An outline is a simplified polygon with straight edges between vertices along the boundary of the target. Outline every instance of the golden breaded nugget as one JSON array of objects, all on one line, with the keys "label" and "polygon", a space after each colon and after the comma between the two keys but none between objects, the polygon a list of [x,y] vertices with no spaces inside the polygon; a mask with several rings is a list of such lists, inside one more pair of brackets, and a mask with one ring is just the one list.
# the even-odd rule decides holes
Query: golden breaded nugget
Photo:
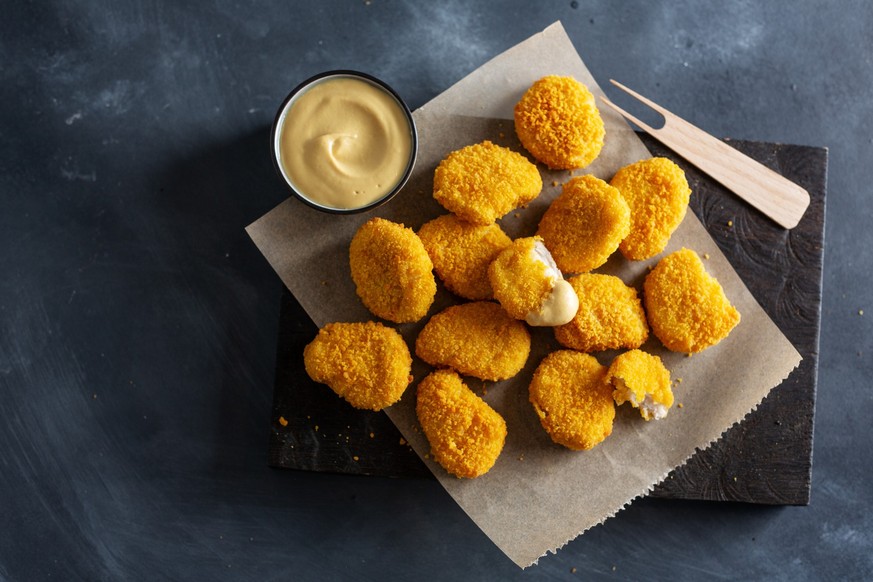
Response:
[{"label": "golden breaded nugget", "polygon": [[670,379],[670,373],[661,361],[660,357],[636,349],[621,354],[612,361],[607,374],[607,382],[614,386],[613,398],[618,406],[630,401],[633,407],[638,408],[642,417],[647,421],[653,419],[663,419],[674,402]]},{"label": "golden breaded nugget", "polygon": [[553,169],[573,169],[585,167],[597,158],[604,144],[605,127],[592,94],[584,85],[571,77],[547,76],[537,81],[529,88],[515,107],[514,114],[516,132],[523,146],[537,159]]},{"label": "golden breaded nugget", "polygon": [[474,478],[484,474],[493,467],[503,448],[507,432],[506,423],[500,415],[466,386],[456,372],[449,370],[436,370],[429,375],[418,385],[416,409],[417,417],[430,444],[434,459],[448,472],[460,478]]},{"label": "golden breaded nugget", "polygon": [[648,327],[642,305],[635,289],[626,285],[617,277],[609,275],[586,273],[571,277],[568,281],[575,291],[579,299],[579,306],[576,315],[570,323],[555,328],[555,337],[563,346],[584,352],[589,352],[623,348],[636,348],[643,344],[648,337]]},{"label": "golden breaded nugget", "polygon": [[326,384],[336,393],[357,408],[378,411],[398,401],[413,378],[410,373],[412,360],[408,347],[398,332],[377,322],[360,323],[333,323],[325,325],[310,344],[304,348],[304,363],[307,374],[315,381]]},{"label": "golden breaded nugget", "polygon": [[630,210],[619,191],[593,175],[584,175],[572,179],[563,186],[562,193],[554,200],[541,219],[537,234],[541,236],[561,271],[565,273],[577,273],[589,271],[604,264],[630,230]]},{"label": "golden breaded nugget", "polygon": [[358,229],[351,242],[349,258],[352,278],[356,286],[356,291],[362,302],[374,315],[396,323],[415,322],[425,316],[433,301],[436,291],[436,283],[432,271],[433,265],[423,244],[414,231],[399,224],[379,218],[372,218]]},{"label": "golden breaded nugget", "polygon": [[542,189],[542,180],[537,167],[522,155],[507,148],[496,145],[488,140],[450,153],[437,167],[434,176],[434,198],[444,207],[466,221],[474,224],[488,225],[513,209],[528,203],[537,197]]},{"label": "golden breaded nugget", "polygon": [[648,320],[656,337],[671,351],[692,353],[701,351],[720,342],[740,322],[740,313],[731,305],[718,281],[707,273],[699,256],[692,250],[683,248],[663,258],[647,276],[643,288]]},{"label": "golden breaded nugget", "polygon": [[450,367],[463,374],[491,381],[505,380],[514,376],[522,369],[529,355],[531,341],[530,334],[523,323],[510,317],[500,305],[490,302],[474,302],[449,307],[431,318],[420,332],[416,342],[416,354],[423,360],[434,367]]},{"label": "golden breaded nugget", "polygon": [[434,269],[449,291],[464,298],[474,300],[492,299],[492,292],[487,273],[489,264],[502,250],[510,245],[512,241],[496,223],[485,226],[471,224],[463,221],[453,214],[446,214],[423,224],[418,233],[434,265]]},{"label": "golden breaded nugget", "polygon": [[681,168],[670,160],[659,157],[639,161],[621,168],[609,183],[619,190],[630,208],[630,231],[627,237],[620,243],[619,248],[623,255],[630,260],[642,260],[654,256],[663,251],[672,234],[682,221],[686,213],[691,192],[685,175]]},{"label": "golden breaded nugget", "polygon": [[615,415],[615,407],[612,395],[613,389],[606,381],[607,368],[599,364],[593,356],[569,350],[560,350],[550,354],[538,365],[529,388],[529,398],[542,425],[554,442],[574,450],[590,450],[611,434]]},{"label": "golden breaded nugget", "polygon": [[540,237],[529,237],[516,240],[499,254],[489,267],[488,274],[495,297],[514,319],[524,319],[528,324],[536,326],[552,326],[565,324],[573,318],[578,307],[578,300],[574,291],[566,281]]}]

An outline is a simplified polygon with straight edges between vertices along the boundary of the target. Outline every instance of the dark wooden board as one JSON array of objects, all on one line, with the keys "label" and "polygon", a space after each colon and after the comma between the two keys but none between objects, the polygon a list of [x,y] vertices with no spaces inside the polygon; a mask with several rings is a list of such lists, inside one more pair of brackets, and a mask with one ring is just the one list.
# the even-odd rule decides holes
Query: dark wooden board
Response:
[{"label": "dark wooden board", "polygon": [[[824,220],[827,168],[827,149],[756,142],[727,142],[808,189],[813,200],[799,226],[790,231],[784,230],[646,135],[640,135],[653,154],[668,156],[684,168],[693,192],[691,205],[761,305],[803,356],[803,363],[741,423],[727,431],[717,443],[698,453],[653,490],[652,497],[805,505],[809,503],[820,318]],[[317,328],[287,289],[282,298],[269,458],[270,466],[293,469],[397,477],[427,477],[431,475],[385,414],[355,410],[345,404],[327,388],[311,381],[303,370],[302,349],[317,334]]]}]

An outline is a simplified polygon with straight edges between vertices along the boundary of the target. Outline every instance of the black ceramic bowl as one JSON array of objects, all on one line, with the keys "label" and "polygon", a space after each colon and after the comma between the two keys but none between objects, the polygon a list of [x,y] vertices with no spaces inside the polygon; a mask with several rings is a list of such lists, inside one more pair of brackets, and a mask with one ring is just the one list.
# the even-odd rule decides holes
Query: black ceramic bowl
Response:
[{"label": "black ceramic bowl", "polygon": [[[291,91],[281,104],[273,123],[270,136],[270,146],[273,164],[282,181],[296,198],[307,205],[320,211],[336,214],[351,214],[363,212],[373,209],[391,200],[403,187],[411,175],[417,155],[418,145],[417,132],[411,111],[399,95],[387,84],[381,80],[365,73],[352,70],[331,70],[316,75],[304,81]],[[351,208],[337,208],[321,204],[309,198],[295,187],[292,177],[288,176],[281,162],[280,141],[282,128],[287,114],[298,97],[317,84],[334,78],[352,78],[366,82],[388,93],[394,99],[405,115],[411,136],[411,150],[406,168],[400,179],[385,195],[363,206]]]}]

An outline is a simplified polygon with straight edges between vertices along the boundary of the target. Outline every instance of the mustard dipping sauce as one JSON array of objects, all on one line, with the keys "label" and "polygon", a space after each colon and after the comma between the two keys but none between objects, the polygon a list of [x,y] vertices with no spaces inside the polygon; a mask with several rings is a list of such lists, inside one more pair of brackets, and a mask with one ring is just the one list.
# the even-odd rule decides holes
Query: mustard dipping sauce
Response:
[{"label": "mustard dipping sauce", "polygon": [[388,91],[363,78],[338,75],[316,81],[289,101],[279,119],[274,143],[281,173],[299,195],[316,205],[334,209],[355,209],[373,204],[392,192],[406,176],[413,161],[413,139],[414,129],[405,107]]}]

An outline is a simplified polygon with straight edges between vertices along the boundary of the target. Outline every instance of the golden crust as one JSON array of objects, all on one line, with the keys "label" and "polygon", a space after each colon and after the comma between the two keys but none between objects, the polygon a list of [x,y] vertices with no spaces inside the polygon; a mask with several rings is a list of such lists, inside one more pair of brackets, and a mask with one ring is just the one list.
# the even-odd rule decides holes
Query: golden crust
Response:
[{"label": "golden crust", "polygon": [[645,304],[649,322],[656,337],[670,350],[688,353],[698,352],[716,344],[726,337],[740,321],[740,313],[731,305],[718,281],[707,273],[699,256],[692,250],[683,248],[663,258],[647,276],[643,287]]},{"label": "golden crust", "polygon": [[691,192],[684,172],[675,163],[665,158],[651,158],[631,164],[620,169],[609,183],[619,190],[630,208],[630,231],[627,237],[620,243],[619,248],[623,255],[630,260],[643,260],[656,255],[664,250],[672,234],[682,221],[686,213]]},{"label": "golden crust", "polygon": [[485,226],[471,224],[463,221],[453,214],[446,214],[423,224],[418,233],[433,263],[435,271],[450,292],[470,300],[483,300],[492,298],[492,290],[488,278],[488,267],[491,262],[502,250],[510,245],[512,241],[496,223]]},{"label": "golden crust", "polygon": [[304,365],[307,373],[314,381],[326,384],[336,393],[356,408],[378,411],[398,401],[413,378],[410,374],[412,359],[406,343],[397,331],[377,322],[360,323],[332,323],[324,326],[311,343],[304,348]]},{"label": "golden crust", "polygon": [[636,349],[621,354],[612,361],[607,374],[607,380],[614,388],[613,396],[617,405],[621,405],[627,402],[631,402],[632,406],[639,409],[642,416],[647,421],[655,418],[649,408],[640,405],[648,400],[652,404],[663,405],[667,410],[673,405],[674,397],[671,387],[670,374],[659,357]]},{"label": "golden crust", "polygon": [[531,341],[530,334],[524,324],[510,317],[500,305],[490,302],[473,302],[450,307],[432,317],[423,328],[416,341],[416,354],[423,360],[434,367],[450,367],[463,374],[491,381],[505,380],[514,376],[522,369],[528,358]]},{"label": "golden crust", "polygon": [[604,264],[630,230],[630,210],[619,191],[593,175],[584,175],[572,179],[563,186],[562,193],[554,200],[541,219],[537,234],[541,236],[560,270],[565,273],[577,273],[586,272]]},{"label": "golden crust", "polygon": [[543,240],[539,237],[528,237],[515,240],[495,258],[488,269],[488,277],[495,297],[510,316],[516,319],[525,319],[530,312],[539,310],[551,291],[553,283],[546,273],[546,264],[535,259],[534,250],[535,242]]},{"label": "golden crust", "polygon": [[506,423],[500,415],[466,386],[456,372],[449,370],[436,370],[422,380],[417,389],[416,414],[430,445],[433,457],[446,471],[460,478],[475,478],[490,470],[501,453],[507,432]]},{"label": "golden crust", "polygon": [[564,346],[584,352],[589,352],[623,348],[637,348],[646,341],[649,332],[645,313],[635,289],[626,285],[616,276],[586,273],[571,277],[568,281],[576,292],[579,299],[579,308],[573,320],[566,324],[555,328],[555,339]]},{"label": "golden crust", "polygon": [[432,271],[433,265],[423,244],[414,231],[399,224],[379,218],[372,218],[358,229],[351,242],[349,258],[352,278],[356,286],[356,292],[363,303],[374,315],[396,323],[415,322],[425,316],[433,301],[436,291],[436,283]]},{"label": "golden crust", "polygon": [[441,205],[467,222],[480,225],[488,225],[515,208],[525,205],[537,197],[542,189],[542,179],[536,166],[522,155],[487,141],[451,152],[438,166],[435,171],[433,196]]},{"label": "golden crust", "polygon": [[561,350],[550,354],[538,365],[529,388],[529,398],[543,427],[554,442],[574,450],[590,450],[611,434],[615,415],[615,408],[612,395],[612,388],[606,381],[607,368],[599,364],[593,356],[569,350]]},{"label": "golden crust", "polygon": [[523,146],[537,159],[552,169],[573,169],[586,167],[599,155],[604,143],[605,127],[592,94],[584,85],[571,77],[547,76],[537,81],[529,88],[515,107],[514,114],[516,132]]}]

